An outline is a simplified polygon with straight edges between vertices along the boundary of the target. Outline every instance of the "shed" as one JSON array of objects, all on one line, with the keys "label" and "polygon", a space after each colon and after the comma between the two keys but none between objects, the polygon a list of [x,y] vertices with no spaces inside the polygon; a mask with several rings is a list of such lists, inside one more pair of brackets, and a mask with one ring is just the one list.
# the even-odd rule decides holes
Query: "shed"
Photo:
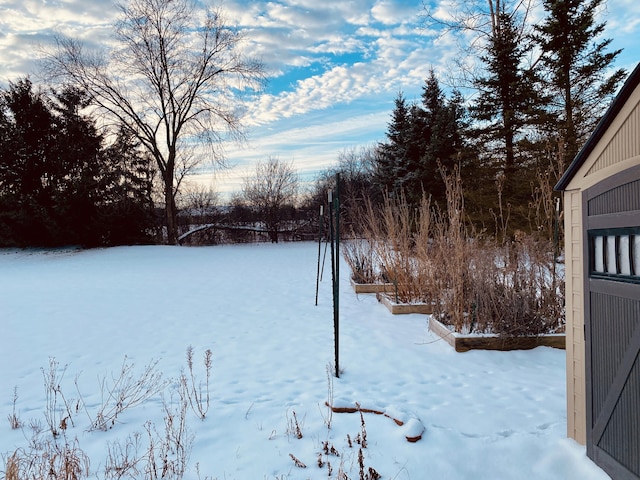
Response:
[{"label": "shed", "polygon": [[565,237],[566,282],[566,324],[568,435],[587,447],[587,454],[613,478],[640,479],[640,156],[640,63],[628,78],[587,142],[554,188],[563,192]]}]

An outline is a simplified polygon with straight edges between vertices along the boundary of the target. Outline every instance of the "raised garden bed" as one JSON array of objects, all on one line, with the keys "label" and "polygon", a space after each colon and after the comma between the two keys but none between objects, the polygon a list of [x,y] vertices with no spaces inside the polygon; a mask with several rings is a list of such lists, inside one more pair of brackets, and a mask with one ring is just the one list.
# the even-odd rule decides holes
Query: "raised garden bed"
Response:
[{"label": "raised garden bed", "polygon": [[458,352],[465,352],[473,349],[492,350],[503,350],[501,351],[531,349],[540,346],[547,346],[561,349],[565,349],[566,341],[565,334],[551,334],[535,336],[519,337],[502,336],[489,334],[472,334],[468,335],[457,333],[452,331],[440,322],[432,317],[429,321],[429,329],[453,347]]},{"label": "raised garden bed", "polygon": [[351,284],[356,294],[376,293],[389,292],[394,292],[394,285],[391,283],[381,283],[373,284],[357,283],[351,278]]},{"label": "raised garden bed", "polygon": [[400,303],[396,302],[386,293],[377,293],[376,296],[379,302],[386,306],[389,311],[393,314],[409,314],[413,313],[426,314],[433,314],[433,305],[429,303]]}]

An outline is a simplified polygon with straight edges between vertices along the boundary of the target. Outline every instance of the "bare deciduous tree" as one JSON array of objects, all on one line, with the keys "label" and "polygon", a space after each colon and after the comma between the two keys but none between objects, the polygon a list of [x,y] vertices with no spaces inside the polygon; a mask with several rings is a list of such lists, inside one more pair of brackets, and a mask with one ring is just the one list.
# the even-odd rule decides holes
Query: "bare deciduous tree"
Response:
[{"label": "bare deciduous tree", "polygon": [[277,243],[282,217],[283,207],[292,204],[298,193],[299,181],[291,163],[282,162],[277,158],[271,157],[265,162],[259,162],[256,167],[254,176],[248,176],[243,179],[242,194],[247,204],[257,210],[263,221],[272,241]]},{"label": "bare deciduous tree", "polygon": [[51,77],[76,85],[90,93],[94,103],[114,124],[122,124],[138,138],[155,160],[162,175],[168,244],[176,243],[177,233],[175,198],[181,178],[180,165],[191,161],[182,154],[184,145],[197,143],[208,147],[212,159],[219,164],[224,158],[219,147],[222,140],[231,137],[237,139],[242,138],[238,94],[247,88],[258,89],[264,78],[264,69],[261,62],[244,56],[240,50],[243,34],[227,24],[221,11],[205,9],[193,0],[130,0],[119,6],[121,14],[114,30],[115,44],[104,52],[88,52],[78,40],[58,37],[57,50],[48,57],[47,70]]},{"label": "bare deciduous tree", "polygon": [[[448,82],[455,86],[465,88],[473,88],[474,83],[482,69],[479,60],[488,50],[490,41],[498,36],[503,26],[500,17],[501,12],[507,12],[515,26],[517,36],[521,42],[526,42],[533,28],[534,9],[538,2],[534,0],[461,0],[439,1],[434,4],[425,0],[423,4],[423,13],[422,17],[426,28],[435,29],[443,36],[451,35],[456,41],[459,50],[453,61],[456,68],[450,72]],[[528,62],[533,63],[537,59],[531,58]]]}]

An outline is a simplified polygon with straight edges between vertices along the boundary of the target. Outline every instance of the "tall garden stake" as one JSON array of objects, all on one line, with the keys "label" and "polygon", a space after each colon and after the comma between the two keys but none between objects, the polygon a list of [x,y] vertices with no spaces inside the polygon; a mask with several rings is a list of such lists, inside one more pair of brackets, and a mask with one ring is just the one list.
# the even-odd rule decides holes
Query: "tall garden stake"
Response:
[{"label": "tall garden stake", "polygon": [[[336,191],[334,196],[332,191],[329,191],[329,196],[328,200],[329,206],[329,228],[331,248],[331,255],[333,298],[334,336],[335,358],[335,376],[339,379],[339,263],[340,259],[339,220],[340,205],[339,200],[339,185],[340,181],[339,174],[336,174]],[[334,219],[335,221],[335,230],[334,227]]]},{"label": "tall garden stake", "polygon": [[315,305],[318,306],[318,295],[320,276],[320,264],[321,250],[321,246],[323,227],[323,205],[320,205],[319,225],[318,248],[317,274],[316,288],[315,297]]}]

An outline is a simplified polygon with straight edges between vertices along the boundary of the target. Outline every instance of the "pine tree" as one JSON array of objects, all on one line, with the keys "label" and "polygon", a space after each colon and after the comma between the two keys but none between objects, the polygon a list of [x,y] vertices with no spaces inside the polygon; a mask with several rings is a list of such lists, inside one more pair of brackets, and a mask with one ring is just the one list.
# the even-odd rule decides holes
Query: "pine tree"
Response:
[{"label": "pine tree", "polygon": [[399,92],[394,101],[394,109],[392,113],[392,119],[388,126],[386,136],[389,141],[379,144],[378,149],[379,153],[376,157],[375,177],[377,183],[382,190],[391,193],[398,193],[402,190],[404,181],[410,169],[409,148],[411,135],[410,131],[412,123],[411,107],[407,103],[403,93]]},{"label": "pine tree", "polygon": [[[103,137],[99,133],[92,118],[81,113],[87,103],[87,97],[78,89],[66,88],[49,96],[35,90],[27,78],[10,85],[0,98],[0,246],[50,246],[76,244],[90,246],[120,242],[132,243],[123,235],[115,237],[107,232],[111,224],[104,222],[107,210],[116,224],[129,230],[129,238],[140,238],[135,232],[146,231],[153,220],[150,193],[152,175],[149,169],[150,159],[138,155],[134,144],[125,143],[118,152],[103,147]],[[114,211],[115,204],[121,206],[131,202],[131,208]],[[131,222],[132,212],[137,218]]]},{"label": "pine tree", "polygon": [[105,167],[100,158],[103,139],[98,132],[93,120],[80,112],[89,105],[87,94],[75,88],[67,87],[53,95],[51,110],[55,117],[56,129],[56,140],[52,158],[49,167],[54,173],[52,180],[54,190],[55,216],[65,242],[70,242],[91,246],[100,244],[100,233],[94,222],[96,217],[102,192],[97,188]]},{"label": "pine tree", "polygon": [[528,184],[516,181],[517,166],[522,166],[526,156],[522,156],[518,145],[526,128],[539,123],[542,117],[545,100],[541,97],[537,72],[532,68],[525,68],[525,61],[533,47],[533,43],[523,38],[517,26],[515,13],[506,12],[504,9],[496,14],[493,34],[490,39],[486,52],[482,59],[486,67],[486,75],[475,80],[479,95],[471,110],[473,116],[481,125],[475,130],[483,140],[483,145],[487,156],[491,157],[504,176],[504,192],[509,202],[524,189],[528,192]]},{"label": "pine tree", "polygon": [[0,217],[0,240],[5,245],[16,245],[20,246],[36,244],[45,245],[50,244],[56,235],[56,226],[51,215],[54,205],[53,198],[51,158],[55,139],[54,118],[50,111],[47,97],[41,92],[35,90],[31,81],[26,77],[10,84],[9,88],[2,93],[3,129],[0,147],[0,180],[2,199],[2,205]]},{"label": "pine tree", "polygon": [[156,173],[152,159],[143,150],[137,139],[123,128],[118,131],[114,142],[103,150],[101,157],[105,168],[100,180],[101,201],[98,219],[102,233],[102,243],[111,245],[149,243],[155,234],[154,203],[152,198],[153,192],[153,181]]},{"label": "pine tree", "polygon": [[450,171],[458,162],[458,158],[464,147],[463,137],[462,133],[465,127],[465,120],[466,110],[464,106],[464,100],[459,91],[454,91],[451,99],[447,100],[446,96],[441,88],[435,73],[431,70],[423,88],[422,100],[423,114],[423,149],[421,157],[421,172],[422,184],[425,193],[431,195],[433,200],[437,202],[445,200],[445,187],[439,170],[440,165]]},{"label": "pine tree", "polygon": [[606,52],[611,43],[610,39],[598,41],[607,23],[596,23],[595,16],[605,0],[543,0],[543,5],[547,15],[545,21],[536,28],[536,39],[539,43],[543,53],[542,62],[548,74],[548,88],[553,92],[552,115],[549,117],[556,120],[549,126],[549,132],[559,132],[560,155],[564,165],[571,161],[591,133],[625,75],[624,70],[618,69],[609,74],[612,65],[620,50]]},{"label": "pine tree", "polygon": [[430,195],[434,201],[444,201],[445,189],[439,169],[441,165],[450,170],[457,163],[465,145],[465,137],[463,132],[466,127],[464,101],[459,92],[454,92],[452,99],[448,101],[432,69],[424,84],[421,104],[408,104],[401,93],[396,98],[392,119],[388,126],[387,137],[388,141],[378,146],[375,178],[382,190],[398,195],[402,192],[409,203],[419,203],[423,195]]}]

